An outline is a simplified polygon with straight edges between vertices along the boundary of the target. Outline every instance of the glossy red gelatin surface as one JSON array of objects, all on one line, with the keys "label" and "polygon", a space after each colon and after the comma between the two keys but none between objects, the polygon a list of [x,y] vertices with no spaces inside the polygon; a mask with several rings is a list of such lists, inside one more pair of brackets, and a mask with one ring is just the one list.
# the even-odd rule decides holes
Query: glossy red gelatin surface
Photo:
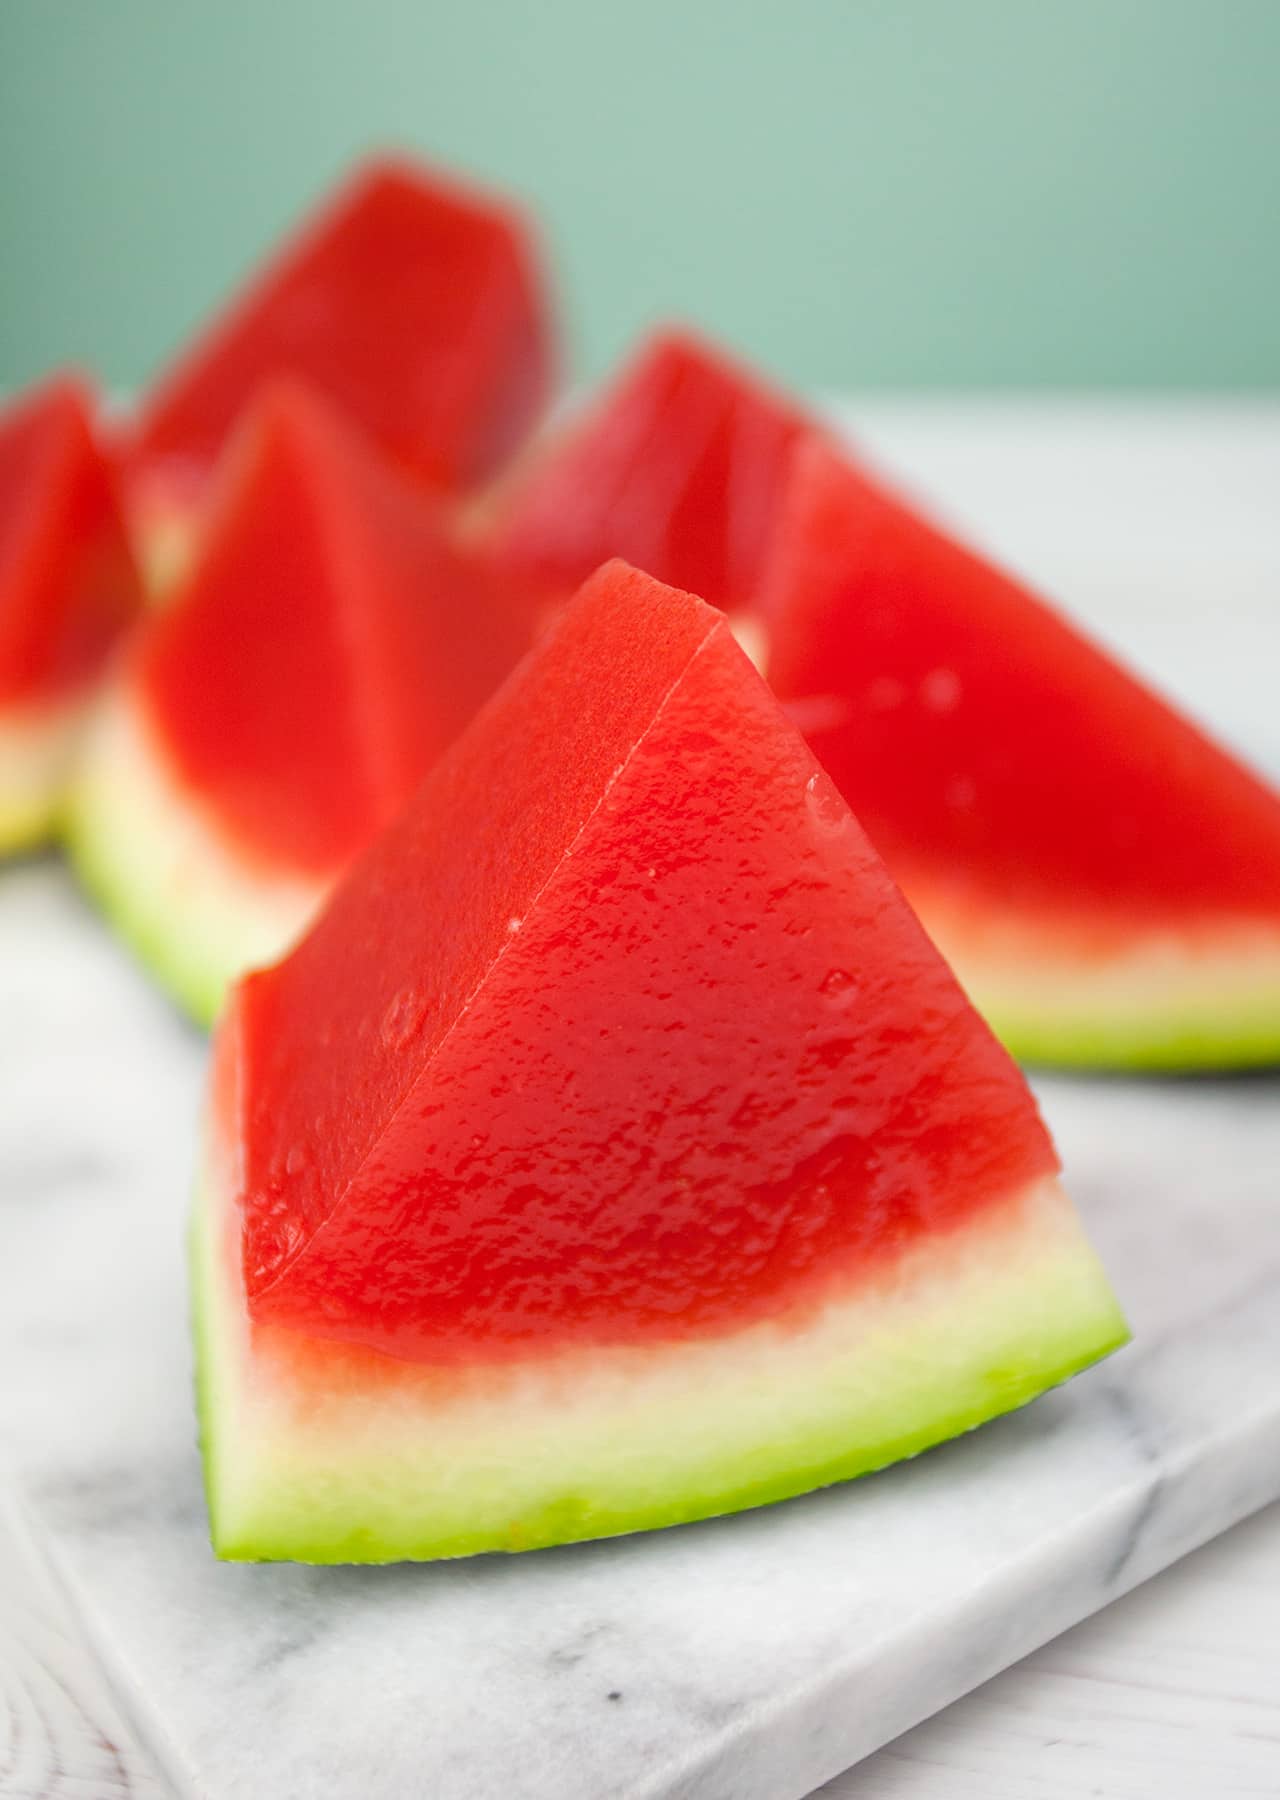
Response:
[{"label": "glossy red gelatin surface", "polygon": [[406,164],[376,162],[364,168],[274,259],[153,389],[144,405],[131,451],[135,465],[173,464],[175,482],[211,468],[229,432],[264,381],[280,376],[299,376],[336,402],[408,474],[443,490],[461,490],[495,473],[536,422],[551,393],[554,360],[547,306],[526,228],[514,210]]},{"label": "glossy red gelatin surface", "polygon": [[59,378],[24,396],[0,414],[0,703],[51,701],[86,686],[120,632],[141,609],[141,591],[127,542],[111,470],[94,432],[92,391],[75,378]]},{"label": "glossy red gelatin surface", "polygon": [[694,336],[669,331],[648,340],[612,385],[518,474],[498,500],[489,545],[502,563],[551,590],[571,592],[603,562],[616,555],[729,611],[752,603],[790,449],[801,435],[816,428],[803,412]]},{"label": "glossy red gelatin surface", "polygon": [[433,762],[520,658],[528,640],[523,611],[508,604],[506,590],[453,545],[438,512],[313,395],[291,383],[267,391],[230,451],[224,484],[195,568],[138,646],[132,669],[174,776],[244,849],[269,862],[322,872],[343,864],[395,813]]},{"label": "glossy red gelatin surface", "polygon": [[616,563],[601,571],[428,779],[404,815],[353,868],[318,925],[285,962],[242,983],[224,1031],[238,1033],[242,1082],[238,1124],[245,1284],[252,1316],[426,1362],[485,1361],[569,1342],[632,1342],[713,1335],[811,1303],[867,1277],[918,1237],[946,1232],[1054,1167],[1053,1152],[1023,1080],[968,1004],[843,803],[713,610]]},{"label": "glossy red gelatin surface", "polygon": [[1275,917],[1280,911],[1280,798],[1017,581],[956,541],[823,445],[800,450],[762,601],[772,623],[769,680],[909,895],[920,880],[1051,915],[1093,914],[1140,924],[1231,911]]}]

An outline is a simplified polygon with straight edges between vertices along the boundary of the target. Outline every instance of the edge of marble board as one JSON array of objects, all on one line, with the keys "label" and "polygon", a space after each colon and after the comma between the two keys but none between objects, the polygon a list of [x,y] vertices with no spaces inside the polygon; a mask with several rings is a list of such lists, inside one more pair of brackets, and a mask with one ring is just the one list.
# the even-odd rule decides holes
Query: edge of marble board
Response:
[{"label": "edge of marble board", "polygon": [[[909,1621],[894,1638],[877,1643],[875,1662],[836,1668],[807,1687],[769,1702],[686,1763],[619,1791],[618,1800],[801,1800],[857,1763],[1280,1497],[1280,1416],[1267,1413],[1190,1450],[1164,1468],[1149,1466],[1145,1475],[1089,1516],[1065,1560],[1047,1546],[1031,1551],[976,1590],[940,1640],[934,1620]],[[1213,1479],[1189,1495],[1186,1486],[1207,1467]]]},{"label": "edge of marble board", "polygon": [[[930,1617],[908,1616],[900,1630],[870,1646],[871,1655],[836,1664],[819,1679],[756,1706],[691,1754],[591,1800],[803,1800],[831,1779],[1275,1499],[1280,1499],[1280,1409],[1266,1409],[1244,1419],[1228,1414],[1217,1432],[1158,1450],[1160,1395],[1143,1397],[1144,1378],[1157,1360],[1155,1386],[1177,1386],[1178,1365],[1201,1358],[1203,1345],[1166,1343],[1127,1351],[1128,1379],[1099,1390],[1099,1404],[1109,1404],[1142,1448],[1135,1478],[1082,1519],[1065,1557],[1059,1544],[1040,1543],[973,1591],[942,1637]],[[26,1508],[28,1525],[73,1610],[121,1713],[176,1794],[203,1800],[237,1800],[203,1790],[103,1612],[53,1533]],[[1243,1325],[1271,1296],[1257,1293],[1234,1310]]]}]

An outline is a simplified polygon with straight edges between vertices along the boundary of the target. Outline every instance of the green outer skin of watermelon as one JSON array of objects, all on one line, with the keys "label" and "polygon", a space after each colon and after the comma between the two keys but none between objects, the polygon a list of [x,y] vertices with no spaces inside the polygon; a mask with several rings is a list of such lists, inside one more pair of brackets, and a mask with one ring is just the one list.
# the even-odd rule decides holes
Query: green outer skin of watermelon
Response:
[{"label": "green outer skin of watermelon", "polygon": [[[1068,1200],[1052,1178],[961,1230],[922,1246],[882,1278],[806,1321],[753,1327],[729,1339],[659,1347],[593,1348],[521,1365],[463,1371],[452,1399],[350,1378],[293,1389],[250,1342],[216,1183],[207,1177],[192,1234],[198,1405],[213,1546],[224,1560],[377,1563],[530,1549],[672,1525],[769,1503],[873,1471],[1020,1406],[1128,1341],[1126,1324]],[[412,1366],[375,1359],[395,1383],[422,1377]]]},{"label": "green outer skin of watermelon", "polygon": [[69,697],[41,702],[0,706],[0,856],[20,855],[43,847],[57,838],[90,702],[82,692]]},{"label": "green outer skin of watermelon", "polygon": [[1041,942],[1028,941],[1021,922],[1012,925],[1004,954],[1000,954],[998,923],[991,922],[978,946],[921,892],[907,889],[921,919],[976,1006],[1013,1056],[1024,1062],[1047,1067],[1116,1072],[1184,1073],[1270,1067],[1280,1063],[1280,927],[1229,920],[1197,934],[1157,933],[1106,959],[1075,958],[1054,950],[1047,930]]},{"label": "green outer skin of watermelon", "polygon": [[1055,1016],[1036,1009],[1033,983],[1021,1001],[985,996],[981,984],[974,984],[972,998],[1010,1053],[1023,1063],[1044,1068],[1177,1074],[1268,1068],[1280,1064],[1280,972],[1258,991],[1225,989],[1215,1000],[1191,994],[1174,996],[1145,1014],[1108,1013],[1103,999],[1089,1016],[1074,1016],[1065,1010]]},{"label": "green outer skin of watermelon", "polygon": [[66,812],[64,834],[67,851],[83,885],[120,936],[159,983],[198,1024],[208,1027],[217,1016],[229,983],[247,970],[272,962],[288,949],[324,898],[327,883],[269,878],[236,858],[167,775],[165,753],[151,738],[126,684],[121,684],[106,700],[93,723]]}]

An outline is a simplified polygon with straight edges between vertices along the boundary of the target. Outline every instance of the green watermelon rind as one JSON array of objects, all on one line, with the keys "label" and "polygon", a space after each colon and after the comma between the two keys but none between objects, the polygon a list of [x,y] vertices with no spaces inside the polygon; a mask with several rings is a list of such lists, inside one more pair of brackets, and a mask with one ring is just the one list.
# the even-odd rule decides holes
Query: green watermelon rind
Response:
[{"label": "green watermelon rind", "polygon": [[66,852],[86,892],[147,971],[196,1023],[208,1029],[216,1019],[229,984],[247,970],[276,960],[299,935],[323,897],[323,885],[264,878],[219,839],[194,799],[183,796],[166,769],[164,752],[140,723],[138,705],[123,683],[99,708],[66,806],[62,834]]},{"label": "green watermelon rind", "polygon": [[[974,955],[962,940],[941,931],[932,933],[972,1001],[1013,1056],[1024,1063],[1051,1068],[1138,1074],[1195,1074],[1270,1067],[1280,1063],[1280,920],[1274,928],[1226,920],[1218,932],[1189,934],[1184,942],[1167,929],[1107,959],[1070,961],[1064,953],[1022,951],[997,965],[989,954]],[[929,929],[928,907],[921,914]]]},{"label": "green watermelon rind", "polygon": [[[431,1455],[439,1476],[443,1426],[425,1416],[417,1458],[401,1437],[384,1458],[377,1452],[375,1395],[354,1414],[365,1455],[340,1416],[315,1434],[324,1399],[309,1395],[304,1411],[313,1438],[290,1445],[288,1428],[269,1420],[259,1462],[235,1445],[235,1349],[221,1327],[212,1208],[199,1205],[191,1238],[198,1409],[213,1546],[223,1560],[370,1563],[451,1558],[493,1551],[521,1551],[675,1525],[760,1506],[876,1471],[1018,1408],[1125,1344],[1129,1333],[1100,1265],[1057,1183],[1048,1183],[1004,1255],[981,1237],[968,1251],[943,1239],[919,1314],[898,1337],[873,1332],[834,1384],[789,1345],[790,1386],[782,1385],[770,1451],[753,1438],[750,1414],[773,1389],[757,1345],[736,1378],[731,1363],[751,1337],[704,1350],[662,1390],[662,1403],[639,1407],[629,1431],[615,1391],[595,1411],[581,1402],[577,1437],[565,1427],[574,1410],[572,1384],[560,1384],[539,1428],[524,1400],[472,1445],[473,1467],[450,1464],[447,1492],[432,1484]],[[704,1444],[740,1420],[743,1440],[709,1457]],[[644,1357],[630,1364],[644,1378]]]},{"label": "green watermelon rind", "polygon": [[226,984],[222,959],[208,953],[188,934],[175,932],[154,912],[152,894],[130,882],[129,874],[145,864],[144,859],[132,856],[129,836],[111,832],[108,817],[76,796],[69,809],[63,832],[65,850],[83,888],[116,935],[131,950],[139,963],[196,1024],[208,1031],[218,1016]]},{"label": "green watermelon rind", "polygon": [[1101,1004],[1087,1017],[984,998],[981,982],[971,984],[974,1002],[1011,1054],[1026,1065],[1079,1071],[1183,1075],[1263,1069],[1280,1065],[1280,945],[1277,941],[1277,974],[1251,991],[1240,988],[1224,992],[1219,1002],[1170,994],[1147,1012],[1133,1014]]},{"label": "green watermelon rind", "polygon": [[906,896],[973,1003],[1014,1058],[1029,1065],[1070,1070],[1159,1075],[1213,1073],[1280,1065],[1280,897],[1275,921],[1230,916],[1132,926],[1127,937],[1091,950],[1075,948],[1089,917],[1075,922],[1065,908],[1056,920],[967,898],[962,911],[956,908],[943,884],[918,876],[904,883]]}]

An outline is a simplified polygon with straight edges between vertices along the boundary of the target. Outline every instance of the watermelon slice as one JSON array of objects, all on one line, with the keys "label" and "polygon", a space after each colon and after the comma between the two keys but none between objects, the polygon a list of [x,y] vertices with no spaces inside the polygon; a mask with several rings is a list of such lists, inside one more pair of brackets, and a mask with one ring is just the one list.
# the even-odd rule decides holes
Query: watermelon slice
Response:
[{"label": "watermelon slice", "polygon": [[232,427],[264,381],[282,374],[300,377],[329,396],[410,476],[442,491],[461,491],[493,475],[534,425],[550,394],[553,366],[548,309],[527,227],[511,208],[405,163],[377,162],[366,165],[236,299],[155,386],[144,402],[127,455],[141,538],[158,579],[169,579],[181,567],[210,473]]},{"label": "watermelon slice", "polygon": [[800,451],[761,602],[772,624],[768,676],[979,1007],[1016,1055],[1048,1063],[1121,1068],[1229,1067],[1280,1060],[1280,797],[1013,579],[957,542],[819,443]]},{"label": "watermelon slice", "polygon": [[526,610],[508,606],[504,590],[452,545],[434,509],[313,395],[289,382],[266,391],[231,450],[223,488],[196,566],[174,601],[141,630],[99,721],[72,806],[69,844],[88,885],[166,985],[201,1020],[213,1016],[229,978],[285,949],[357,851],[383,827],[527,646]]},{"label": "watermelon slice", "polygon": [[215,1546],[229,1558],[375,1561],[519,1549],[673,1523],[758,1504],[873,1469],[1020,1404],[1121,1343],[1126,1331],[1057,1176],[1056,1157],[1023,1079],[966,1001],[837,793],[713,609],[615,563],[598,574],[353,871],[292,957],[239,985],[219,1032],[195,1254],[203,1441]]},{"label": "watermelon slice", "polygon": [[0,852],[26,850],[48,840],[55,828],[87,710],[112,644],[141,609],[141,588],[130,554],[110,467],[94,433],[94,396],[80,380],[63,376],[27,394],[0,415]]},{"label": "watermelon slice", "polygon": [[647,340],[614,382],[584,412],[516,467],[486,507],[484,538],[489,554],[526,581],[539,583],[551,601],[567,597],[604,561],[616,555],[731,612],[748,607],[754,595],[792,444],[816,426],[795,406],[692,335],[668,330]]}]

